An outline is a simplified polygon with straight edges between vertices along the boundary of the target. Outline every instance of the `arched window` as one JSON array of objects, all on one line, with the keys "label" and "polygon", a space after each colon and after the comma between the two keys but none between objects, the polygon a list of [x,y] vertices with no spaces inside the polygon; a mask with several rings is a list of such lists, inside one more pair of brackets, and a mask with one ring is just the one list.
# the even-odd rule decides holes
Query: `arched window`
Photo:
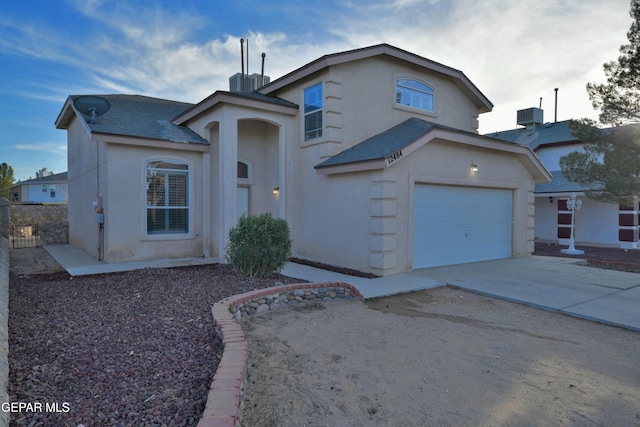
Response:
[{"label": "arched window", "polygon": [[189,165],[171,160],[155,160],[146,162],[147,234],[176,234],[189,232]]},{"label": "arched window", "polygon": [[396,84],[396,103],[401,105],[408,106],[431,112],[434,112],[433,103],[434,92],[433,89],[425,84],[413,79],[397,79]]}]

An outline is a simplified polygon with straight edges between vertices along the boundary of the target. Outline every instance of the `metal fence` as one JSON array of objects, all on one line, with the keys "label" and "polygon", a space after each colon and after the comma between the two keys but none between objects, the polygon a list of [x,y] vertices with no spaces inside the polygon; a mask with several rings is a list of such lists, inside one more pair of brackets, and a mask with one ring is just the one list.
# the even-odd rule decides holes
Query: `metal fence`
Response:
[{"label": "metal fence", "polygon": [[37,224],[29,225],[21,225],[11,224],[10,229],[10,240],[12,249],[29,248],[41,247],[40,237]]}]

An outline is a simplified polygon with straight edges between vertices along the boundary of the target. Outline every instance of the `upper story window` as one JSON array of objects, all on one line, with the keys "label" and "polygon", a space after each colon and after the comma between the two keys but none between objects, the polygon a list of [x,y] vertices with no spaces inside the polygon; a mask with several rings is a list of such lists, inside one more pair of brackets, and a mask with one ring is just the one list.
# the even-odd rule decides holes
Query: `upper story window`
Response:
[{"label": "upper story window", "polygon": [[147,234],[176,234],[189,232],[189,168],[187,164],[169,160],[159,160],[146,162],[146,198]]},{"label": "upper story window", "polygon": [[433,101],[434,93],[433,89],[425,84],[413,79],[397,79],[396,84],[396,103],[402,105],[408,106],[431,112],[433,112]]},{"label": "upper story window", "polygon": [[322,137],[322,83],[318,83],[305,89],[304,90],[304,140],[306,141],[312,139]]}]

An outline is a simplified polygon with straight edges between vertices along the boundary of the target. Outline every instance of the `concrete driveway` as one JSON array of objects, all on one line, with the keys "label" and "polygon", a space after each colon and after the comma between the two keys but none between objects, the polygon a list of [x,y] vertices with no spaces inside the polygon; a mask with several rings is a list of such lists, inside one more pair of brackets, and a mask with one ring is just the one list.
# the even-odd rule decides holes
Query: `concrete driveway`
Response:
[{"label": "concrete driveway", "polygon": [[575,259],[531,256],[418,270],[411,273],[415,276],[491,296],[522,303],[631,329],[640,330],[640,274],[598,269],[578,264]]}]

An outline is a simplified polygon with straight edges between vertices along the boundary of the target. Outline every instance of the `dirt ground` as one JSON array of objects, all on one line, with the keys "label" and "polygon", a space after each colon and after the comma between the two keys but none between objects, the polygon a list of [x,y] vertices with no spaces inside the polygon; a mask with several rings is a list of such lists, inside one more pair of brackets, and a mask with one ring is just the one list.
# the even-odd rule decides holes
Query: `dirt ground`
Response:
[{"label": "dirt ground", "polygon": [[48,274],[63,271],[60,265],[42,248],[25,248],[23,249],[14,249],[10,250],[10,269],[13,274],[21,275],[26,274]]},{"label": "dirt ground", "polygon": [[567,425],[571,426],[640,425],[640,333],[633,332],[518,304],[490,298],[448,287],[363,302],[355,301],[331,302],[280,310],[241,320],[249,345],[247,387],[244,400],[243,425],[250,426],[525,426]]}]

